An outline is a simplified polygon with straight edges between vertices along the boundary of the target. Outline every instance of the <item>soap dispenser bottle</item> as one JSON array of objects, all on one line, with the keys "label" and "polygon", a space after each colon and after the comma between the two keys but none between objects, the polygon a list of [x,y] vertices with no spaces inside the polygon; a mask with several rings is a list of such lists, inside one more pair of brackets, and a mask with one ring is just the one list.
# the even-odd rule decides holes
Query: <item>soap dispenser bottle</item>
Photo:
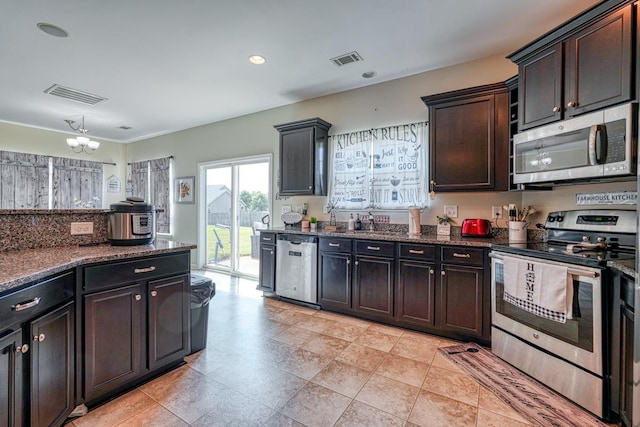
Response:
[{"label": "soap dispenser bottle", "polygon": [[348,229],[349,231],[353,231],[355,228],[355,222],[353,217],[353,213],[352,215],[351,213],[348,222]]},{"label": "soap dispenser bottle", "polygon": [[362,228],[362,224],[359,213],[357,214],[354,226],[355,231],[356,230],[361,230]]}]

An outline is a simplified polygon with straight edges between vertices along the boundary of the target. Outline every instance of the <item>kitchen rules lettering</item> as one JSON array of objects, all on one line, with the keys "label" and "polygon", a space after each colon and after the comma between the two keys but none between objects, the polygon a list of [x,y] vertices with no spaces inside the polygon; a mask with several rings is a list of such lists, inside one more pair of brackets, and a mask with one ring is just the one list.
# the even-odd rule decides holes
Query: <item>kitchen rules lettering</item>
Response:
[{"label": "kitchen rules lettering", "polygon": [[354,210],[371,208],[380,209],[404,209],[412,206],[423,207],[428,205],[427,167],[426,162],[427,138],[427,123],[416,123],[359,131],[329,136],[329,144],[331,163],[331,169],[329,191],[329,199],[337,208]]}]

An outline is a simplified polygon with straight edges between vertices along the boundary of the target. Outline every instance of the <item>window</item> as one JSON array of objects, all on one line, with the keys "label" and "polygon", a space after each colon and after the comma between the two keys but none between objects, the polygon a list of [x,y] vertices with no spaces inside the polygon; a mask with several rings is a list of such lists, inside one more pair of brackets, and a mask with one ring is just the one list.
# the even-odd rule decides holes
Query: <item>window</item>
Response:
[{"label": "window", "polygon": [[99,162],[6,151],[0,151],[0,209],[63,209],[86,208],[100,208],[102,204],[103,163]]},{"label": "window", "polygon": [[171,216],[171,189],[172,167],[172,157],[163,158],[131,163],[130,166],[131,196],[139,197],[151,204],[156,208],[156,230],[158,233],[171,234],[170,220]]},{"label": "window", "polygon": [[329,145],[332,168],[331,168],[329,190],[329,203],[340,209],[352,209],[356,210],[373,209],[387,210],[404,209],[412,206],[425,207],[429,205],[428,188],[427,151],[427,127],[425,122],[415,123],[329,136]]}]

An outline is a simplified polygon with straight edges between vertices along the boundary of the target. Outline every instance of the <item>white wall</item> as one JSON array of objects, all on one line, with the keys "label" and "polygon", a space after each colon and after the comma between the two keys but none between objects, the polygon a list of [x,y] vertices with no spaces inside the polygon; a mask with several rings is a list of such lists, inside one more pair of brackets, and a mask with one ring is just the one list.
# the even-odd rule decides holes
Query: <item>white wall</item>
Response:
[{"label": "white wall", "polygon": [[68,134],[0,122],[0,150],[36,154],[40,154],[86,160],[116,163],[116,165],[104,165],[104,180],[114,175],[121,181],[121,193],[106,193],[106,184],[103,184],[103,200],[102,207],[108,209],[110,204],[124,199],[126,179],[126,145],[95,139],[102,144],[91,156],[85,153],[76,154],[67,146],[66,141]]}]

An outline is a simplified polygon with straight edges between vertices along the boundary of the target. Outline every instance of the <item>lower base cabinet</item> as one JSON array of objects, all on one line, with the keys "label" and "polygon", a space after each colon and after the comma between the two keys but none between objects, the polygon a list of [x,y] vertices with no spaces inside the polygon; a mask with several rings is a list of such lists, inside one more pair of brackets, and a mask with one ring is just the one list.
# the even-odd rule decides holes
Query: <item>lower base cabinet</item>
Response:
[{"label": "lower base cabinet", "polygon": [[85,267],[84,277],[89,279],[83,285],[81,296],[83,311],[82,349],[84,357],[80,367],[83,376],[81,400],[90,405],[103,399],[137,381],[174,364],[178,364],[190,351],[190,294],[189,253],[175,255],[150,257],[134,261]]},{"label": "lower base cabinet", "polygon": [[353,307],[356,312],[373,319],[392,320],[394,315],[393,306],[394,301],[395,263],[395,243],[388,242],[355,240],[355,260],[353,290]]},{"label": "lower base cabinet", "polygon": [[637,414],[633,414],[634,384],[634,352],[635,338],[634,334],[635,314],[635,280],[632,276],[616,271],[613,276],[613,309],[612,318],[613,322],[611,351],[612,355],[612,403],[614,411],[618,412],[623,425],[629,427],[637,424]]},{"label": "lower base cabinet", "polygon": [[396,302],[396,319],[401,322],[420,326],[435,327],[435,265],[432,263],[401,259],[398,264],[398,272]]},{"label": "lower base cabinet", "polygon": [[74,312],[74,304],[73,300],[53,312],[31,322],[30,327],[30,335],[32,339],[30,354],[30,426],[61,426],[74,407],[75,395],[74,383],[75,379],[74,362],[75,349]]},{"label": "lower base cabinet", "polygon": [[439,303],[441,319],[440,324],[442,329],[465,336],[483,337],[483,277],[484,271],[482,267],[471,267],[455,265],[441,265],[440,294],[441,298]]},{"label": "lower base cabinet", "polygon": [[22,379],[23,373],[22,354],[19,352],[23,345],[22,336],[22,329],[12,332],[0,339],[0,426],[19,426],[23,425],[22,409],[23,405],[23,396]]},{"label": "lower base cabinet", "polygon": [[275,293],[276,254],[276,233],[272,233],[263,231],[260,234],[260,258],[258,284],[257,289],[260,290],[271,293]]}]

